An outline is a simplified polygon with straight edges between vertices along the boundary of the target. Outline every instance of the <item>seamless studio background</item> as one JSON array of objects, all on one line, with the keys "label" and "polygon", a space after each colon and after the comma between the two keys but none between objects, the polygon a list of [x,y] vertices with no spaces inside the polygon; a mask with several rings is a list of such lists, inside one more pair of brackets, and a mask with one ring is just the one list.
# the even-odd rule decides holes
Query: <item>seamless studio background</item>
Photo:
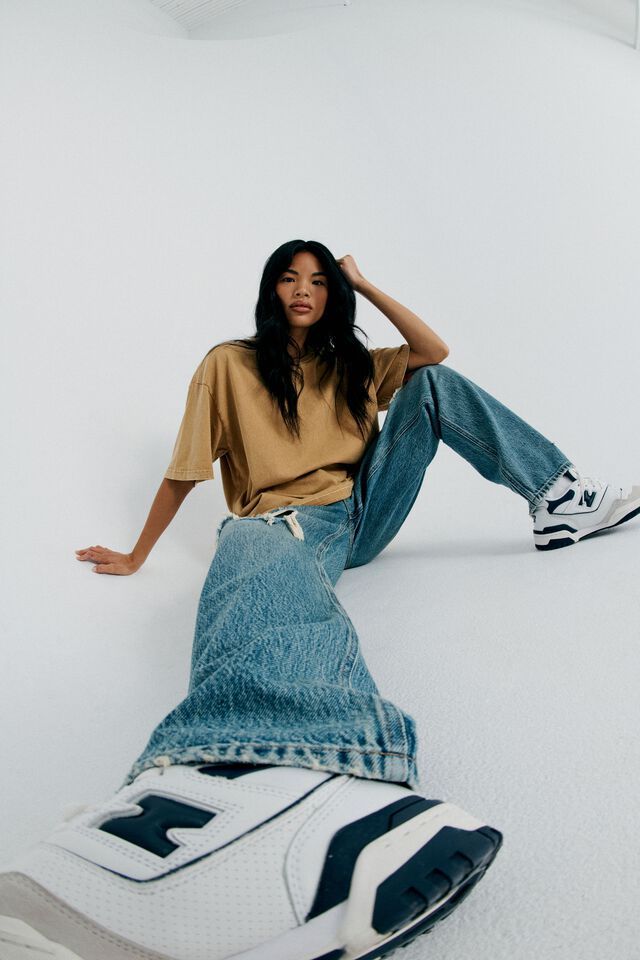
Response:
[{"label": "seamless studio background", "polygon": [[[288,238],[320,239],[338,256],[351,252],[366,277],[424,318],[451,347],[446,363],[483,386],[553,440],[587,476],[638,483],[638,264],[640,256],[640,53],[633,45],[634,3],[437,0],[353,0],[351,4],[252,2],[191,30],[146,0],[4,0],[0,5],[0,70],[3,117],[0,305],[5,336],[1,372],[4,463],[0,689],[2,785],[1,860],[46,835],[69,805],[97,801],[115,790],[156,723],[185,696],[197,603],[225,505],[219,475],[192,492],[138,574],[128,577],[96,576],[73,550],[98,543],[123,551],[133,548],[168,463],[193,370],[214,342],[252,333],[258,279],[268,253]],[[418,724],[423,794],[456,801],[505,832],[505,848],[475,895],[430,937],[407,948],[405,960],[635,958],[640,931],[637,833],[640,604],[638,586],[639,521],[557,553],[536,552],[526,501],[487,481],[442,444],[409,517],[394,542],[371,565],[345,572],[336,590],[358,629],[364,654],[383,694],[413,714]],[[403,342],[390,322],[359,296],[358,320],[374,348]]]}]

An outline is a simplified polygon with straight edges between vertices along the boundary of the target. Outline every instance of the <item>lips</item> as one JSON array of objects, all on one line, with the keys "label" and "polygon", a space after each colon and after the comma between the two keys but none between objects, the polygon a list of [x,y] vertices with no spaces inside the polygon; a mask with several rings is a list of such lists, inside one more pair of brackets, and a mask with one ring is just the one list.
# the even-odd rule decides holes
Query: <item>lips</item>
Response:
[{"label": "lips", "polygon": [[310,305],[299,303],[295,303],[291,305],[291,309],[299,311],[308,311],[311,309]]}]

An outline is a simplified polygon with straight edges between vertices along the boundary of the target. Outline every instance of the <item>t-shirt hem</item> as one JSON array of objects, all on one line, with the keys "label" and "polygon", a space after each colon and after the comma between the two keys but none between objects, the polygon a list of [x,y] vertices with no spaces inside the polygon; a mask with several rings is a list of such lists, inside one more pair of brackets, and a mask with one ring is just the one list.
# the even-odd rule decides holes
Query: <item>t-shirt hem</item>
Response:
[{"label": "t-shirt hem", "polygon": [[[323,495],[310,495],[309,498],[302,498],[288,497],[284,494],[278,503],[278,507],[283,506],[299,507],[308,506],[322,506],[331,504],[347,498],[351,495],[354,483],[353,479],[349,478],[338,486],[328,491]],[[268,493],[274,496],[274,491],[266,490],[262,492],[263,496]],[[263,512],[270,512],[275,507],[269,507]],[[241,510],[235,509],[242,515]]]},{"label": "t-shirt hem", "polygon": [[306,501],[300,501],[300,505],[327,505],[347,498],[351,494],[353,487],[353,480],[349,479],[341,484],[333,490],[328,491],[326,495],[318,498],[313,498],[313,503]]},{"label": "t-shirt hem", "polygon": [[204,468],[200,469],[191,469],[186,467],[180,468],[169,469],[164,473],[164,478],[168,479],[185,480],[200,480],[213,479],[213,470]]}]

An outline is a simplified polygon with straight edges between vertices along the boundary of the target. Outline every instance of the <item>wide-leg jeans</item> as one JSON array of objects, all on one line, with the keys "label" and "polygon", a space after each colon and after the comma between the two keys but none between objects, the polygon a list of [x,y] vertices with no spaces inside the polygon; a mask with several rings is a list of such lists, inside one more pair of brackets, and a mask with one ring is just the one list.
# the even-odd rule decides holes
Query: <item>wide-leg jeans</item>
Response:
[{"label": "wide-leg jeans", "polygon": [[359,463],[351,497],[326,505],[285,506],[250,518],[227,514],[217,528],[214,555],[200,595],[193,642],[189,688],[186,697],[158,724],[122,784],[128,784],[146,768],[171,764],[220,762],[294,765],[419,786],[416,758],[417,740],[414,718],[380,694],[363,658],[357,632],[333,590],[343,570],[369,563],[391,542],[409,513],[441,439],[489,480],[506,486],[528,501],[531,516],[548,489],[572,461],[554,444],[490,394],[451,367],[437,363],[417,368],[393,397],[379,433]]}]

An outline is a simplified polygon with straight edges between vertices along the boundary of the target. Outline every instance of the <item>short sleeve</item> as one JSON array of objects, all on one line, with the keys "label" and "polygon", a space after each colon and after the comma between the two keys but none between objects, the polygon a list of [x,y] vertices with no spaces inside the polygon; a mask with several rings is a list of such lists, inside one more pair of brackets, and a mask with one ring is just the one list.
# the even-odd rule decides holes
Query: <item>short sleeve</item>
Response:
[{"label": "short sleeve", "polygon": [[387,347],[368,350],[374,365],[374,384],[379,410],[386,410],[396,390],[401,387],[404,381],[410,350],[409,344],[405,343],[397,347]]},{"label": "short sleeve", "polygon": [[201,481],[214,478],[213,462],[226,452],[223,447],[223,428],[208,385],[193,379],[189,385],[185,409],[173,450],[171,461],[164,475],[168,479]]}]

